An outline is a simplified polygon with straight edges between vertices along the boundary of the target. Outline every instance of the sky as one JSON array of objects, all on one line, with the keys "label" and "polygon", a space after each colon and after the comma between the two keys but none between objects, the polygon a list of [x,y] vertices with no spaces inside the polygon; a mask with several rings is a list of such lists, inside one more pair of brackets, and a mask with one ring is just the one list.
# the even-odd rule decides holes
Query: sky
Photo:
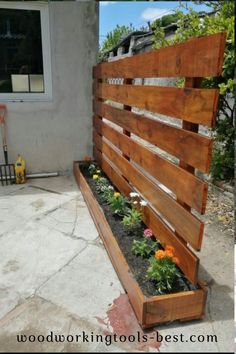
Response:
[{"label": "sky", "polygon": [[[117,24],[122,25],[129,25],[131,22],[135,28],[139,28],[143,26],[147,25],[147,21],[152,21],[162,16],[170,13],[179,6],[179,1],[100,1],[100,22],[99,37],[100,45],[105,38],[106,34],[116,27]],[[187,2],[191,7],[197,11],[210,11],[209,7],[202,5],[196,5],[189,1],[182,1],[182,3]]]}]

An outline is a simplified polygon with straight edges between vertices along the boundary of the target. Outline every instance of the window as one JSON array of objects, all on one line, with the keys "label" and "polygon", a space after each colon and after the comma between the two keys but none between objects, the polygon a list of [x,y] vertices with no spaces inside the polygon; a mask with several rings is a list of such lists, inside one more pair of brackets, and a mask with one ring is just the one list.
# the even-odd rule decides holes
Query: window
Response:
[{"label": "window", "polygon": [[51,70],[50,45],[49,22],[48,4],[27,2],[0,2],[0,95],[0,101],[23,101],[46,100],[51,99],[52,93]]}]

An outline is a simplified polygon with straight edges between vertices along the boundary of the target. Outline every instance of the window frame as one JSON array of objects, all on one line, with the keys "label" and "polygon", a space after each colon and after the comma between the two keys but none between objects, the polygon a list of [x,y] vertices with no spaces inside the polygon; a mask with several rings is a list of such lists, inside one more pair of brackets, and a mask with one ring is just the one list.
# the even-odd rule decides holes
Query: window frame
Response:
[{"label": "window frame", "polygon": [[40,93],[33,93],[29,92],[25,93],[0,93],[0,101],[16,102],[39,101],[52,101],[52,80],[51,57],[50,32],[49,19],[49,9],[48,2],[38,1],[36,3],[31,1],[23,2],[14,2],[0,1],[0,9],[31,10],[35,10],[40,11],[41,27],[42,49],[43,64],[44,86],[44,92]]}]

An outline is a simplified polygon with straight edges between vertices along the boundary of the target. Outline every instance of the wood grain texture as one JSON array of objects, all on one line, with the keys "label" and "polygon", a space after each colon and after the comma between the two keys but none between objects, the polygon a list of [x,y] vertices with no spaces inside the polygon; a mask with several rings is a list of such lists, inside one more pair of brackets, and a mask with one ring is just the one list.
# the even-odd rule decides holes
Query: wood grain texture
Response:
[{"label": "wood grain texture", "polygon": [[187,211],[174,199],[156,185],[130,162],[126,160],[123,156],[95,132],[94,133],[94,141],[99,150],[106,155],[109,160],[114,161],[121,174],[126,177],[151,205],[168,221],[185,241],[190,243],[195,250],[200,250],[203,236],[204,224],[193,215]]},{"label": "wood grain texture", "polygon": [[176,118],[195,123],[205,125],[212,128],[215,124],[216,112],[215,108],[218,101],[219,93],[218,89],[195,89],[187,88],[165,87],[146,85],[114,85],[94,82],[94,93],[97,98],[101,98],[105,100],[110,100],[134,107]]},{"label": "wood grain texture", "polygon": [[[148,297],[145,296],[134,278],[113,234],[103,212],[95,198],[89,186],[80,171],[78,162],[74,162],[73,168],[75,177],[97,227],[113,265],[120,279],[126,290],[139,322],[143,328],[147,328],[159,323],[166,322],[166,318],[170,321],[178,319],[199,318],[199,300],[202,289],[194,291],[182,292],[174,294]],[[182,307],[181,302],[188,305],[188,309],[183,311],[183,315],[181,312]],[[202,308],[201,315],[204,307],[204,296],[202,296],[202,301],[201,306]],[[168,310],[168,314],[164,314]]]},{"label": "wood grain texture", "polygon": [[[123,80],[123,84],[130,85],[134,84],[133,83],[133,82],[132,78],[126,78]],[[123,105],[123,109],[126,111],[131,111],[132,109],[132,107],[127,105]],[[128,131],[125,129],[123,129],[123,134],[126,136],[131,136],[131,135],[130,131]],[[127,155],[123,154],[124,157],[129,160],[129,157]]]},{"label": "wood grain texture", "polygon": [[[205,295],[203,290],[199,288],[199,290],[180,293],[160,296],[151,298],[147,300],[146,305],[146,323],[152,324],[156,322],[166,322],[175,320],[179,318],[184,319],[202,318],[203,311],[205,302]],[[158,301],[158,305],[157,307],[156,301]]]},{"label": "wood grain texture", "polygon": [[[197,256],[187,247],[163,221],[155,212],[150,206],[147,206],[144,211],[142,217],[143,217],[143,221],[148,228],[152,229],[153,232],[156,238],[159,240],[163,247],[170,245],[174,247],[176,254],[180,261],[180,268],[186,276],[191,282],[195,284],[197,283],[197,279],[199,260]],[[94,151],[94,155],[96,159],[100,166],[106,174],[118,189],[122,193],[128,197],[130,192],[134,191],[132,187],[130,186],[111,161],[109,161],[95,146]]]},{"label": "wood grain texture", "polygon": [[190,165],[205,173],[209,172],[211,159],[213,139],[207,137],[175,127],[153,119],[117,108],[113,107],[110,105],[96,101],[94,101],[94,109],[95,115],[99,115],[127,130],[172,155],[184,161]]},{"label": "wood grain texture", "polygon": [[103,241],[107,250],[108,254],[117,273],[126,290],[137,317],[140,323],[144,322],[143,321],[143,305],[144,297],[142,292],[140,288],[129,269],[129,267],[114,237],[110,227],[101,208],[95,198],[91,190],[82,174],[80,172],[78,163],[74,163],[74,174],[81,190],[83,196],[87,204],[92,217],[99,232],[99,234]]},{"label": "wood grain texture", "polygon": [[95,117],[94,122],[94,126],[97,132],[113,143],[116,147],[120,149],[123,154],[140,165],[147,172],[172,191],[179,198],[202,214],[205,212],[207,193],[207,184],[195,176],[176,165],[165,159],[136,141],[129,137],[125,136],[101,120]]},{"label": "wood grain texture", "polygon": [[[185,86],[183,87],[190,88],[200,88],[202,83],[202,78],[199,77],[195,78],[190,77],[192,78],[186,78],[185,81]],[[182,128],[185,130],[197,133],[199,132],[199,125],[194,123],[191,123],[183,120],[182,123]],[[193,175],[195,174],[195,169],[193,166],[189,165],[184,161],[180,159],[179,164],[180,168],[188,172]],[[181,196],[178,196],[177,200],[184,208],[190,212],[191,212],[191,206],[188,205],[185,201],[181,199]],[[178,234],[177,232],[177,236],[179,236]]]},{"label": "wood grain texture", "polygon": [[218,33],[212,35],[190,39],[184,43],[174,45],[164,48],[157,49],[147,53],[140,54],[113,62],[99,64],[94,68],[93,73],[94,78],[132,78],[165,77],[200,77],[217,76],[221,75],[222,70],[223,56],[226,39],[226,33]]}]

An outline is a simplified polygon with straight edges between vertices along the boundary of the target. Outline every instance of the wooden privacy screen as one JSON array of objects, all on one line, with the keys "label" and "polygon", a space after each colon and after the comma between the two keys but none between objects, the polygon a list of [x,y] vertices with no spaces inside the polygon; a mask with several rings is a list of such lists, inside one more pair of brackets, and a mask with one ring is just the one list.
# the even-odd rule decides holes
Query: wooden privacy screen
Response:
[{"label": "wooden privacy screen", "polygon": [[[195,168],[207,174],[210,168],[212,148],[212,139],[198,133],[199,124],[209,127],[214,127],[219,93],[217,89],[205,89],[201,88],[202,77],[217,76],[221,74],[226,36],[223,32],[209,36],[194,38],[184,43],[123,59],[107,63],[98,64],[94,69],[94,155],[100,166],[121,192],[127,195],[133,190],[138,191],[148,203],[143,216],[144,223],[152,229],[155,235],[163,245],[170,244],[175,248],[177,256],[180,260],[180,267],[185,274],[193,283],[197,283],[198,259],[189,246],[198,251],[201,249],[204,225],[198,217],[192,213],[192,209],[204,215],[207,197],[207,183],[195,175]],[[134,84],[134,78],[153,78],[156,77],[185,77],[185,88],[155,86]],[[182,127],[171,124],[139,114],[133,112],[131,107],[145,110],[175,118],[182,121]],[[159,153],[160,149],[164,151],[178,159],[177,165]],[[113,78],[124,79],[123,84],[111,84]],[[119,108],[112,102],[121,103],[123,108]],[[150,145],[159,148],[157,152]]]}]

